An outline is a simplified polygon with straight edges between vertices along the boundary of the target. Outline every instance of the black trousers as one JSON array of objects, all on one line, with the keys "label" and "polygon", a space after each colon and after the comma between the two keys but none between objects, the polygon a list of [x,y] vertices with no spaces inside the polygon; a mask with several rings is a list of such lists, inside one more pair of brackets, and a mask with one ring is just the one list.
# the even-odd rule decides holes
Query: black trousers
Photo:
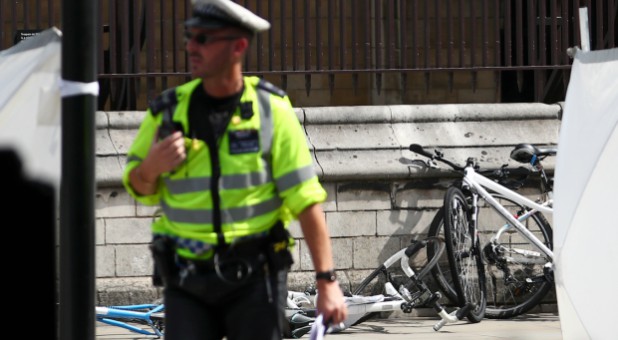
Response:
[{"label": "black trousers", "polygon": [[232,284],[221,280],[214,271],[190,274],[182,280],[182,285],[178,280],[164,289],[165,317],[165,340],[219,340],[225,337],[229,340],[282,340],[282,328],[284,324],[284,313],[287,295],[287,270],[281,270],[268,275],[261,271],[254,272],[245,282]]}]

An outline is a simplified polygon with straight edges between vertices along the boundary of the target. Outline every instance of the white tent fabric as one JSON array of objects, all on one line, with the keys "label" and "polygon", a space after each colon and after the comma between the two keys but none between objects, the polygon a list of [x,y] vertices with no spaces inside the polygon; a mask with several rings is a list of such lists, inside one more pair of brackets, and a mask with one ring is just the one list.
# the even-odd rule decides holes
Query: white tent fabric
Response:
[{"label": "white tent fabric", "polygon": [[588,52],[576,51],[566,97],[556,159],[554,213],[554,242],[556,287],[562,332],[564,340],[603,339],[617,339],[617,332],[612,311],[618,304],[618,298],[614,291],[618,277],[618,222],[616,218],[618,183],[618,135],[616,128],[618,121],[618,49]]},{"label": "white tent fabric", "polygon": [[61,32],[55,28],[50,28],[7,49],[0,52],[0,83],[2,87],[0,94],[0,148],[14,150],[21,159],[26,176],[50,183],[59,192],[61,172],[61,102],[60,90],[61,68]]}]

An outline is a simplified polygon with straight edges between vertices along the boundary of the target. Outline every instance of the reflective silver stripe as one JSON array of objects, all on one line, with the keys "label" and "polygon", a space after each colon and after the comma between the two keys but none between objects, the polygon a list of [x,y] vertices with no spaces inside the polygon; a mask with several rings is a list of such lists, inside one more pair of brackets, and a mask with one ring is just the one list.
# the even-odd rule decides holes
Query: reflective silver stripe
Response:
[{"label": "reflective silver stripe", "polygon": [[[221,182],[220,189],[226,190],[233,189],[244,189],[255,186],[259,186],[273,181],[269,172],[271,171],[267,170],[266,171],[244,174],[226,175],[221,178]],[[200,177],[198,178],[188,178],[176,179],[166,178],[165,183],[171,194],[182,194],[210,190],[211,181],[211,177]]]},{"label": "reflective silver stripe", "polygon": [[232,189],[240,189],[252,187],[262,185],[271,182],[272,180],[271,176],[269,171],[264,171],[260,172],[256,172],[245,174],[226,175],[221,178],[221,183],[220,188],[225,190]]},{"label": "reflective silver stripe", "polygon": [[276,184],[278,192],[282,192],[315,176],[316,176],[313,166],[314,165],[310,165],[291,172],[283,176],[276,180]]},{"label": "reflective silver stripe", "polygon": [[167,188],[171,194],[182,194],[201,191],[210,190],[210,185],[211,177],[198,177],[196,178],[187,178],[177,179],[165,178],[164,182]]},{"label": "reflective silver stripe", "polygon": [[139,161],[139,162],[143,161],[143,159],[137,156],[133,155],[129,155],[127,158],[126,162],[127,164],[133,161]]},{"label": "reflective silver stripe", "polygon": [[[276,196],[268,200],[252,206],[248,206],[226,209],[222,209],[222,223],[233,223],[262,215],[277,210],[281,205],[281,200]],[[161,206],[165,214],[170,221],[181,223],[206,224],[213,224],[213,211],[210,209],[205,209],[193,210],[174,208],[170,207],[165,201],[161,201]]]},{"label": "reflective silver stripe", "polygon": [[273,117],[270,104],[270,93],[257,87],[258,102],[261,122],[260,125],[260,134],[262,154],[262,158],[266,161],[265,164],[269,164],[273,135],[274,124],[273,123]]},{"label": "reflective silver stripe", "polygon": [[278,196],[274,196],[274,197],[268,200],[252,206],[238,207],[239,208],[222,209],[222,223],[232,223],[248,219],[252,217],[256,217],[279,209],[282,203]]}]

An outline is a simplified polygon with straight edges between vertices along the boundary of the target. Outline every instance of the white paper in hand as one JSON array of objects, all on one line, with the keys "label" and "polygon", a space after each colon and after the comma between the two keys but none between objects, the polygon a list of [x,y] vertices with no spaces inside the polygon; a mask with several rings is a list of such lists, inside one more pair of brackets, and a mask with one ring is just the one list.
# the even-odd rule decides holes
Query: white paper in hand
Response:
[{"label": "white paper in hand", "polygon": [[319,314],[316,318],[313,323],[310,331],[310,335],[309,339],[312,340],[323,340],[326,329],[323,323],[323,318],[322,314]]}]

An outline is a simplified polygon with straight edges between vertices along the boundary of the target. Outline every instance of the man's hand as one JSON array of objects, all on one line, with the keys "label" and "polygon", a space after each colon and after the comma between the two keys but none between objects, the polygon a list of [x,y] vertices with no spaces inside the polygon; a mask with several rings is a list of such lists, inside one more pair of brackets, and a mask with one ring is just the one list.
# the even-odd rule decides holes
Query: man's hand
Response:
[{"label": "man's hand", "polygon": [[183,162],[186,158],[186,150],[183,135],[181,131],[177,131],[162,140],[157,142],[156,137],[147,156],[144,160],[141,166],[145,167],[142,171],[147,173],[155,179],[163,173],[171,171]]},{"label": "man's hand", "polygon": [[161,141],[157,141],[157,137],[154,139],[148,154],[141,164],[132,171],[130,175],[131,187],[142,195],[151,195],[155,193],[157,189],[157,184],[159,176],[163,173],[171,171],[183,162],[186,158],[186,152],[183,135],[181,131],[177,131]]},{"label": "man's hand", "polygon": [[317,299],[317,309],[318,313],[323,315],[324,320],[335,325],[345,321],[347,317],[347,306],[341,290],[337,282],[329,282],[319,279],[317,289],[318,294]]}]

